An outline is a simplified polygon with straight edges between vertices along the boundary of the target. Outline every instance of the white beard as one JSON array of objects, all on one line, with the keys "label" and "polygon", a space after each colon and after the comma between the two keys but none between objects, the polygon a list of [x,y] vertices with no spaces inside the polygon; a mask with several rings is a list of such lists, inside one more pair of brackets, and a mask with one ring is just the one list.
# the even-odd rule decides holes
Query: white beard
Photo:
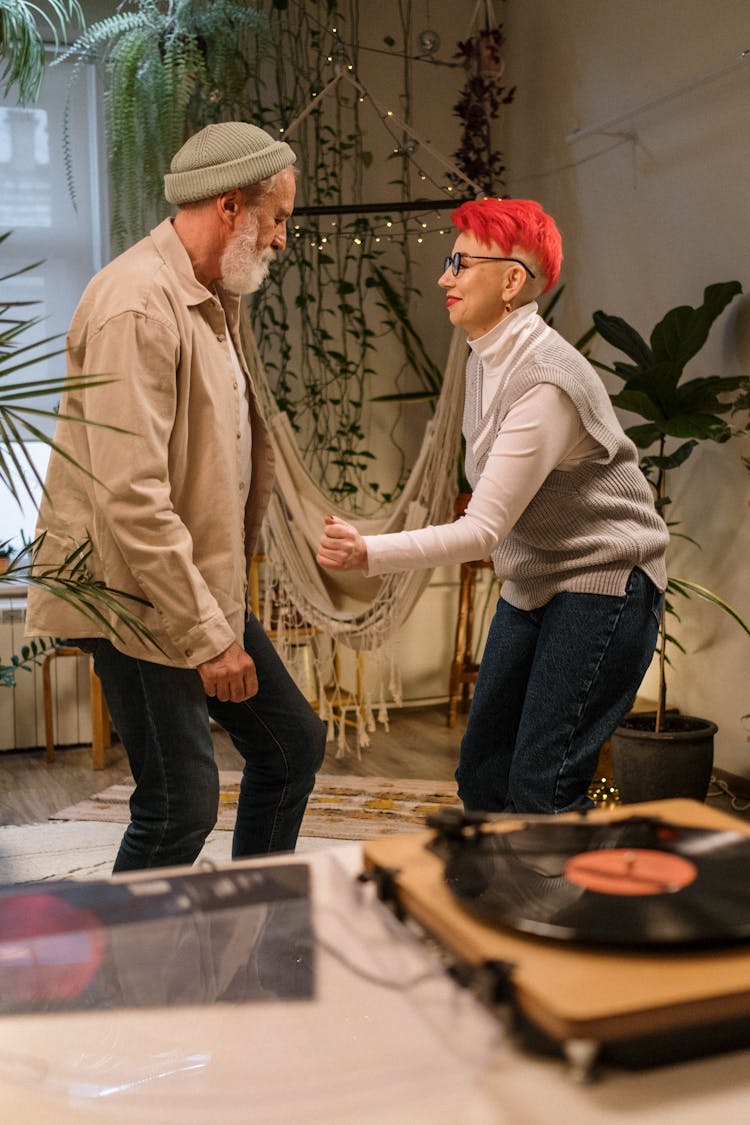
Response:
[{"label": "white beard", "polygon": [[226,248],[221,259],[221,284],[227,291],[236,295],[244,295],[254,292],[260,288],[267,276],[275,252],[269,247],[260,251],[256,249],[258,229],[258,224],[255,216],[248,214]]}]

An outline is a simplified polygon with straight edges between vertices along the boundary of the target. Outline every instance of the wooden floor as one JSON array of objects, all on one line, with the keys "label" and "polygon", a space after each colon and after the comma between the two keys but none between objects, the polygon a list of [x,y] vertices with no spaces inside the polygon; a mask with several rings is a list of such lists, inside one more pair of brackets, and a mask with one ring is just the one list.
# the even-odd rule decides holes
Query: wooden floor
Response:
[{"label": "wooden floor", "polygon": [[[92,771],[90,746],[57,750],[54,762],[47,764],[43,750],[0,752],[0,825],[18,825],[43,822],[56,812],[130,776],[121,745],[116,742],[107,752],[105,769]],[[466,719],[460,713],[455,727],[449,731],[446,721],[447,703],[433,707],[392,709],[389,715],[390,730],[386,732],[381,726],[369,736],[372,744],[358,756],[354,747],[354,732],[349,732],[350,752],[338,758],[334,744],[329,745],[322,771],[334,774],[451,780],[457,763],[459,746]],[[726,793],[721,778],[712,784],[708,800],[714,806],[750,819],[750,801]],[[241,770],[243,761],[223,731],[215,730],[214,735],[216,757],[220,769]]]},{"label": "wooden floor", "polygon": [[[127,761],[118,742],[106,752],[106,767],[102,770],[92,771],[90,746],[57,750],[54,762],[47,764],[43,750],[0,752],[0,825],[20,825],[45,821],[54,813],[130,776]],[[354,731],[348,733],[351,752],[336,758],[336,746],[330,744],[322,769],[326,773],[447,780],[453,778],[461,735],[465,726],[465,716],[459,715],[455,728],[448,730],[446,721],[447,703],[433,708],[393,709],[389,715],[390,729],[387,733],[381,725],[370,734],[371,746],[356,756]],[[223,731],[215,730],[214,739],[217,762],[221,769],[242,769],[242,759]]]}]

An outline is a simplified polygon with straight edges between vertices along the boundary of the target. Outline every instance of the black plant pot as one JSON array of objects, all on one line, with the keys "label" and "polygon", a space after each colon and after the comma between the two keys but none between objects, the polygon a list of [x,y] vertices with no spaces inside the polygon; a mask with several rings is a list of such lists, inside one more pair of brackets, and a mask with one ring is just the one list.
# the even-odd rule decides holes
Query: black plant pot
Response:
[{"label": "black plant pot", "polygon": [[700,801],[705,800],[710,782],[713,764],[713,738],[719,727],[709,720],[678,714],[667,715],[667,729],[656,733],[654,729],[654,712],[629,715],[610,737],[614,779],[623,804],[675,798],[690,798]]}]

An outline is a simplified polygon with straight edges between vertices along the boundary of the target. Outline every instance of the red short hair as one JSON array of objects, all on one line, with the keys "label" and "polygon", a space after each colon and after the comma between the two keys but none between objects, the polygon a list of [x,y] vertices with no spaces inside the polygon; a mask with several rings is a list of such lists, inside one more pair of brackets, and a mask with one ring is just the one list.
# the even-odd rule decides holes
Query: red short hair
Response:
[{"label": "red short hair", "polygon": [[499,248],[503,254],[510,254],[515,250],[531,254],[541,267],[545,280],[544,293],[558,281],[562,257],[562,245],[560,233],[552,217],[546,214],[538,203],[532,200],[486,198],[464,203],[451,213],[453,224],[461,233],[470,234],[485,246]]}]

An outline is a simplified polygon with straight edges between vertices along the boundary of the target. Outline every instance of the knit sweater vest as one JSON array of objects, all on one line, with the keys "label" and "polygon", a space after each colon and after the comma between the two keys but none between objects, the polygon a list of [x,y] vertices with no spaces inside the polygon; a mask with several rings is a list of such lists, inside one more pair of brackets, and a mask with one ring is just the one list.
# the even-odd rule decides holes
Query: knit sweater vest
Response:
[{"label": "knit sweater vest", "polygon": [[503,580],[502,597],[517,608],[527,610],[542,607],[558,592],[567,591],[622,596],[633,567],[640,567],[661,591],[667,586],[665,552],[669,537],[665,524],[656,511],[649,486],[639,468],[636,446],[624,434],[601,379],[580,353],[537,316],[537,323],[501,378],[500,384],[485,416],[481,416],[482,362],[472,351],[468,360],[463,427],[466,444],[466,477],[475,488],[505,416],[516,401],[538,383],[548,382],[562,389],[574,402],[586,431],[604,448],[601,457],[581,463],[570,471],[552,471],[492,557],[496,574]]}]

